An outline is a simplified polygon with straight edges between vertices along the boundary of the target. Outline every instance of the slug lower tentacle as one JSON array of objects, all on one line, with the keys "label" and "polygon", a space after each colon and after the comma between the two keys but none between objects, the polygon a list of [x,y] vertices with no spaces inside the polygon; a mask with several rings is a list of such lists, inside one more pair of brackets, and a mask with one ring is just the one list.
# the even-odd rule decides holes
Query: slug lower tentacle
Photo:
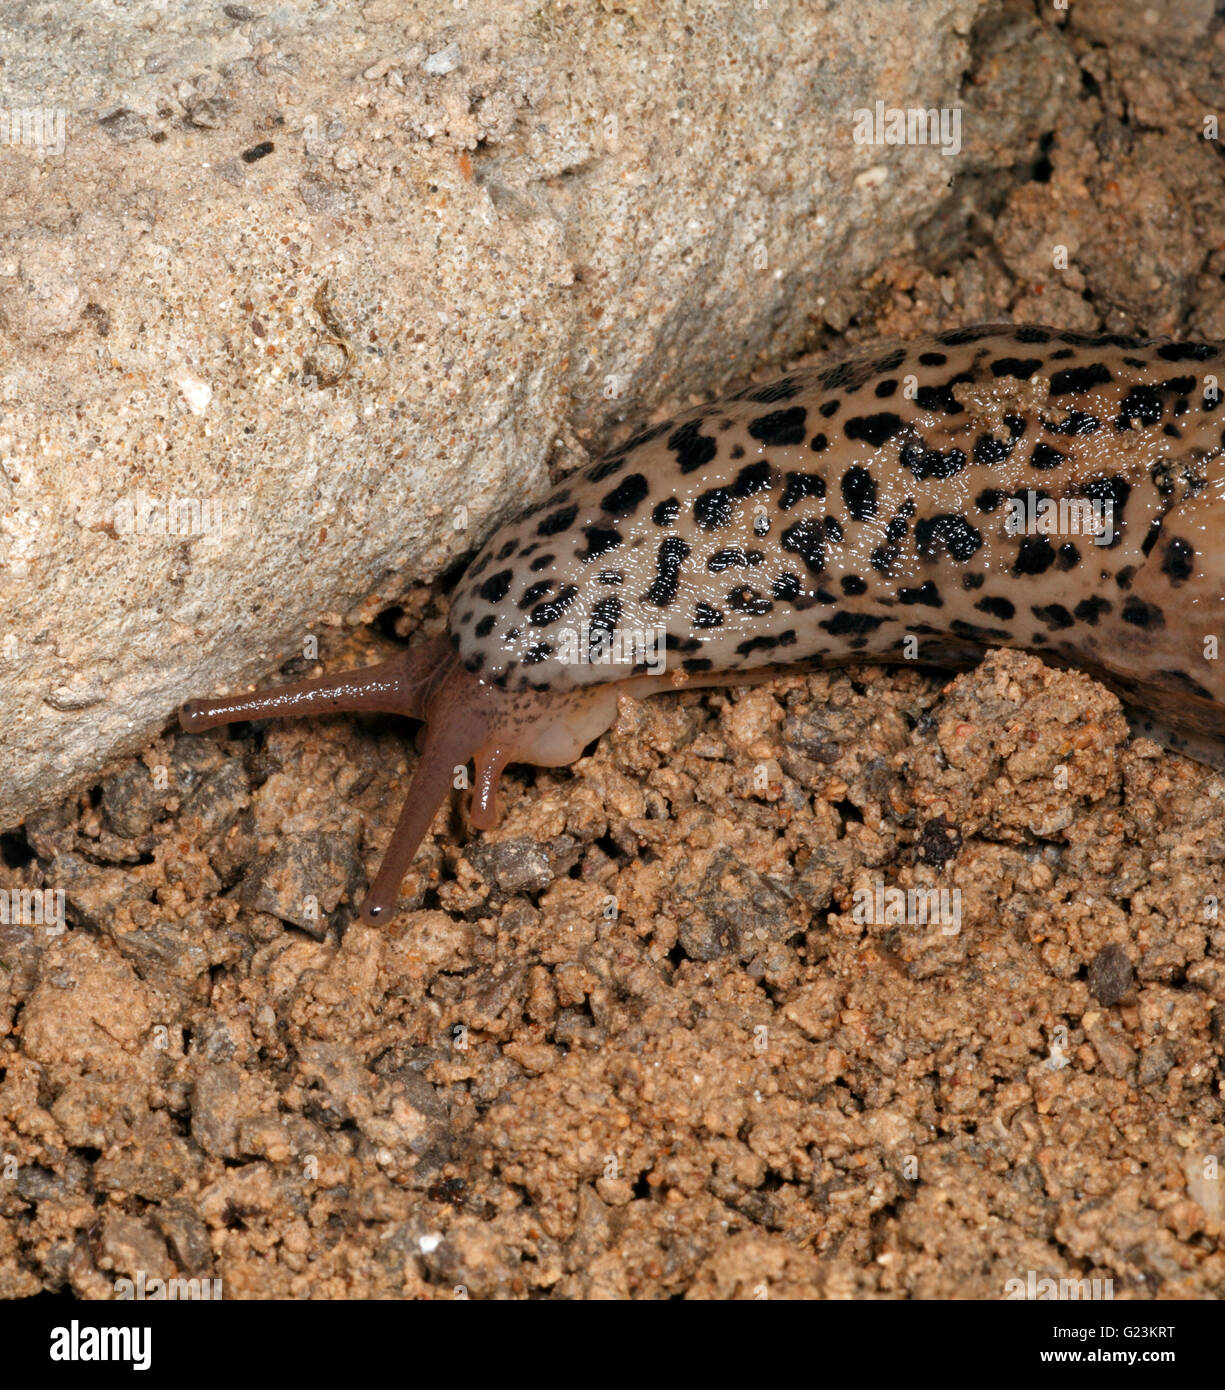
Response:
[{"label": "slug lower tentacle", "polygon": [[577,473],[492,535],[465,572],[453,597],[448,632],[379,667],[183,707],[183,727],[200,730],[233,720],[351,710],[393,711],[427,722],[421,759],[382,866],[361,911],[367,922],[389,918],[400,882],[459,766],[475,760],[471,821],[480,829],[496,823],[498,780],[507,763],[567,764],[614,720],[617,695],[642,696],[680,685],[743,684],[789,668],[904,660],[965,666],[991,646],[1018,646],[1099,676],[1142,712],[1145,728],[1200,759],[1219,763],[1225,724],[1225,680],[1212,647],[1225,613],[1225,443],[1219,411],[1225,352],[1219,344],[1164,342],[1030,326],[994,325],[952,330],[899,347],[868,349],[696,409],[640,433],[611,455]]}]

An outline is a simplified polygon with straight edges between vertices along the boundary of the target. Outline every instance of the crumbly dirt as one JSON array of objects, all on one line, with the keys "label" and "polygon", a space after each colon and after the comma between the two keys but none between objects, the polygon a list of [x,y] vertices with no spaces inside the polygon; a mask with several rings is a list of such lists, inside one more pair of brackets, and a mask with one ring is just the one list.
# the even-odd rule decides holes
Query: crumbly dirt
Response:
[{"label": "crumbly dirt", "polygon": [[[1225,931],[1216,915],[1225,845],[1225,779],[1130,735],[1116,699],[1086,676],[1001,651],[952,679],[912,669],[858,668],[622,705],[618,722],[572,769],[511,771],[496,832],[468,833],[460,801],[443,809],[405,885],[407,911],[377,931],[354,922],[354,906],[389,837],[416,754],[397,720],[348,718],[163,737],[81,797],[0,838],[9,885],[65,889],[68,930],[0,925],[0,1297],[67,1287],[83,1298],[112,1297],[119,1277],[221,1279],[225,1297],[1000,1297],[1026,1276],[1111,1280],[1114,1298],[1199,1298],[1224,1292],[1221,1096],[1225,1036]],[[1201,136],[1225,71],[1225,30],[1209,3],[1077,1],[1069,18],[1026,4],[1002,6],[978,34],[965,118],[988,71],[996,104],[976,128],[1018,148],[1011,176],[974,183],[857,293],[826,306],[826,332],[853,342],[995,318],[1225,337],[1225,194],[1219,145]],[[368,663],[443,622],[446,594],[421,588],[283,675]],[[957,917],[924,925],[862,919],[876,887],[956,892]],[[1005,73],[1067,91],[1051,130],[1035,141],[1010,128]],[[1051,270],[1054,244],[1069,246],[1069,270]]]}]

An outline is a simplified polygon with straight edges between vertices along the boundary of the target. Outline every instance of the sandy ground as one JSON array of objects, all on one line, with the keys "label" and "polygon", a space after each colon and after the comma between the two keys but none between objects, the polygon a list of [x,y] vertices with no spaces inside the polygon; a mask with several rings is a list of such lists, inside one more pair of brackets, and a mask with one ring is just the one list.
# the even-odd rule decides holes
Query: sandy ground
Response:
[{"label": "sandy ground", "polygon": [[[83,1297],[111,1297],[120,1277],[221,1279],[225,1297],[1003,1297],[1013,1279],[1110,1279],[1114,1298],[1204,1298],[1225,1290],[1220,1180],[1225,932],[1216,914],[1225,824],[1223,777],[1130,736],[1116,699],[1088,678],[1013,652],[956,677],[862,668],[623,705],[617,726],[570,770],[513,770],[498,831],[467,834],[460,803],[444,809],[406,884],[410,910],[378,931],[353,923],[353,906],[386,844],[415,755],[396,720],[350,718],[163,737],[84,796],[0,838],[9,883],[67,889],[68,931],[0,925],[0,1296],[68,1287]],[[828,340],[858,341],[996,318],[1225,338],[1225,201],[1220,146],[1200,136],[1225,71],[1225,30],[1214,20],[1208,38],[1083,0],[1070,30],[1014,5],[977,42],[976,74],[995,63],[1065,81],[1071,96],[1052,132],[1005,178],[971,184],[858,294],[827,306]],[[445,590],[420,588],[284,675],[373,661],[445,620]],[[927,926],[863,922],[855,896],[876,886],[958,890],[959,920]],[[1052,245],[1071,248],[1070,269],[1051,271]],[[1148,7],[1204,18],[1192,0]]]}]

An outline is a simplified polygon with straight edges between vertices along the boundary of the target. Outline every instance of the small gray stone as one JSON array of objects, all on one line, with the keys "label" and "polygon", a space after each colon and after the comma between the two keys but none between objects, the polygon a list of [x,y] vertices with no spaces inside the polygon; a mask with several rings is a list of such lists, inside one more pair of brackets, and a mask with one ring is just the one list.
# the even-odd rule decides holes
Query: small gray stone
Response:
[{"label": "small gray stone", "polygon": [[536,841],[526,837],[517,837],[509,840],[474,843],[466,848],[466,858],[487,882],[492,881],[501,892],[509,894],[541,892],[553,881],[553,873],[546,850]]},{"label": "small gray stone", "polygon": [[734,855],[724,852],[711,862],[692,900],[685,903],[686,911],[679,930],[679,944],[690,959],[708,961],[730,956],[747,962],[767,944],[784,941],[800,928],[795,916],[795,905],[790,895],[773,882],[738,862]]},{"label": "small gray stone", "polygon": [[251,870],[239,889],[239,900],[253,911],[269,913],[298,927],[320,940],[326,935],[330,917],[345,894],[353,908],[363,883],[362,867],[352,841],[333,832],[312,832],[283,836],[270,855]]},{"label": "small gray stone", "polygon": [[1088,991],[1100,1003],[1108,1007],[1118,1004],[1133,986],[1134,970],[1124,949],[1116,943],[1109,943],[1097,953],[1090,965],[1087,974]]},{"label": "small gray stone", "polygon": [[162,1203],[154,1212],[153,1216],[180,1270],[192,1275],[210,1274],[214,1263],[207,1228],[194,1206],[186,1199],[176,1198]]},{"label": "small gray stone", "polygon": [[127,144],[149,135],[149,128],[143,117],[133,110],[120,107],[99,120],[98,124],[110,137],[120,144]]},{"label": "small gray stone", "polygon": [[452,42],[441,49],[427,56],[422,64],[422,68],[425,73],[432,76],[439,76],[449,74],[461,66],[462,60],[462,54],[458,42]]},{"label": "small gray stone", "polygon": [[1145,1048],[1141,1053],[1138,1078],[1139,1085],[1147,1085],[1164,1079],[1177,1060],[1177,1052],[1168,1040],[1162,1039]]},{"label": "small gray stone", "polygon": [[134,762],[102,783],[101,796],[102,813],[110,829],[118,836],[128,839],[137,839],[149,831],[164,809],[166,790],[156,786],[152,772],[142,762]]}]

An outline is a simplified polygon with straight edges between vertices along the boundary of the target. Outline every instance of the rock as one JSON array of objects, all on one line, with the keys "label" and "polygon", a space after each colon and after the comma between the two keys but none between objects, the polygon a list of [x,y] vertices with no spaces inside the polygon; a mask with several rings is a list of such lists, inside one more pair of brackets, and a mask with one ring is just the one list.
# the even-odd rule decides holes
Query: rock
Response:
[{"label": "rock", "polygon": [[196,1175],[198,1156],[173,1129],[163,1112],[155,1112],[139,1125],[128,1143],[103,1155],[93,1166],[92,1179],[96,1190],[121,1196],[134,1196],[154,1201],[170,1198]]},{"label": "rock", "polygon": [[149,1057],[149,1032],[156,1018],[165,1017],[161,997],[138,978],[130,966],[81,932],[70,932],[57,949],[62,951],[61,967],[43,975],[23,1013],[23,1045],[28,1057],[45,1064],[69,1063],[76,1069],[90,1068],[101,1074],[131,1070],[133,1063]]},{"label": "rock", "polygon": [[109,827],[116,835],[128,839],[137,839],[148,832],[163,811],[166,794],[165,790],[157,787],[149,769],[139,762],[135,762],[103,781],[101,789],[101,804],[103,815]]},{"label": "rock", "polygon": [[1138,1084],[1142,1086],[1162,1080],[1177,1062],[1177,1050],[1168,1040],[1160,1040],[1143,1049],[1140,1056]]},{"label": "rock", "polygon": [[518,837],[507,840],[475,842],[465,848],[465,856],[485,881],[494,883],[502,893],[510,894],[542,892],[552,882],[553,874],[548,855],[538,841],[525,837]]},{"label": "rock", "polygon": [[696,886],[679,876],[677,884],[680,946],[690,959],[707,961],[729,956],[746,962],[772,943],[781,943],[803,928],[794,898],[776,884],[739,862],[731,852],[718,852],[709,863]]},{"label": "rock", "polygon": [[164,1239],[144,1221],[115,1210],[109,1210],[103,1215],[99,1244],[98,1265],[102,1269],[135,1279],[141,1272],[148,1278],[169,1278],[173,1271],[169,1261]]},{"label": "rock", "polygon": [[658,405],[678,406],[802,345],[840,290],[849,294],[946,196],[951,163],[936,151],[864,146],[849,138],[857,105],[955,106],[980,0],[877,0],[865,6],[813,6],[794,0],[713,9],[696,24],[685,0],[658,0],[648,25],[586,0],[553,27],[511,0],[461,7],[338,0],[321,26],[292,6],[201,6],[190,0],[104,8],[47,0],[34,22],[20,5],[0,14],[0,45],[11,90],[38,94],[39,119],[0,164],[0,318],[10,351],[0,372],[0,568],[6,595],[0,666],[0,775],[7,827],[87,782],[108,761],[143,746],[184,698],[246,683],[372,595],[390,599],[474,547],[500,515],[544,489],[552,444],[566,430],[600,449]]},{"label": "rock", "polygon": [[187,1199],[177,1198],[161,1203],[152,1215],[179,1269],[190,1275],[211,1274],[213,1259],[207,1229],[198,1211]]},{"label": "rock", "polygon": [[48,882],[64,890],[68,913],[72,919],[95,931],[110,931],[121,906],[148,898],[148,892],[141,892],[141,883],[127,870],[116,868],[107,868],[92,864],[77,853],[56,855],[48,870]]},{"label": "rock", "polygon": [[265,1079],[247,1072],[233,1062],[210,1063],[206,1058],[199,1058],[192,1098],[191,1135],[202,1148],[215,1157],[233,1159],[239,1156],[238,1134],[243,1122],[275,1106],[275,1094]]},{"label": "rock", "polygon": [[1108,1007],[1118,1004],[1127,994],[1134,982],[1134,970],[1124,948],[1116,943],[1109,943],[1098,952],[1088,968],[1087,983],[1089,991],[1098,1002]]},{"label": "rock", "polygon": [[267,857],[256,864],[239,889],[239,901],[254,911],[269,913],[304,930],[319,940],[326,935],[330,917],[345,894],[350,907],[354,907],[364,880],[360,859],[352,842],[341,835],[323,831],[284,835]]}]

